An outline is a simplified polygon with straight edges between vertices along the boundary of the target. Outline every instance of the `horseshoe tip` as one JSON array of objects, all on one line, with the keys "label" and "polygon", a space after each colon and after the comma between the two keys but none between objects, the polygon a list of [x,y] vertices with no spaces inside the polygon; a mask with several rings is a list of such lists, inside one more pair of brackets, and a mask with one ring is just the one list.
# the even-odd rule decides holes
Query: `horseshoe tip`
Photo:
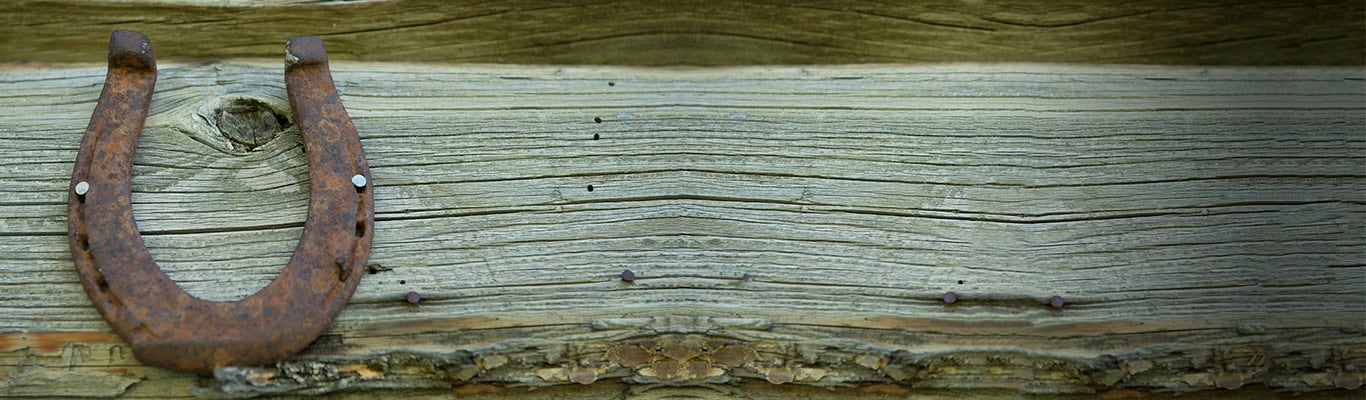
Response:
[{"label": "horseshoe tip", "polygon": [[110,68],[128,68],[155,71],[156,65],[150,42],[146,36],[139,32],[128,30],[116,30],[111,34],[108,58]]},{"label": "horseshoe tip", "polygon": [[322,64],[327,65],[327,54],[322,39],[316,36],[303,36],[290,39],[286,45],[286,64],[288,68]]}]

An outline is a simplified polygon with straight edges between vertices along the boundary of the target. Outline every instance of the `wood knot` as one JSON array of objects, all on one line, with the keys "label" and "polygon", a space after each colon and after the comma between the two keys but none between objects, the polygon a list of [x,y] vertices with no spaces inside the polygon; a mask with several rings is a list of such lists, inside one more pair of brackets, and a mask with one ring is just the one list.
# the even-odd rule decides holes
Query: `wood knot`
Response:
[{"label": "wood knot", "polygon": [[212,110],[212,121],[217,132],[229,141],[234,151],[250,152],[271,141],[292,126],[289,117],[262,101],[250,98],[234,98],[220,104]]}]

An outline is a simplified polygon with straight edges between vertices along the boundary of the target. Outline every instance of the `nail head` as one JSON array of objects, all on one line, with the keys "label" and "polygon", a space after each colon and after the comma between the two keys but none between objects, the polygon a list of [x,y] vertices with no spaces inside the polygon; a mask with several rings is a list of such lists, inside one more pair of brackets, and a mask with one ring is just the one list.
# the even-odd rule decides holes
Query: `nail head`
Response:
[{"label": "nail head", "polygon": [[411,291],[406,294],[405,300],[411,304],[417,304],[421,301],[421,297],[416,291]]},{"label": "nail head", "polygon": [[368,184],[368,180],[365,176],[359,174],[352,176],[351,181],[355,187],[359,188],[363,188]]},{"label": "nail head", "polygon": [[951,291],[947,291],[942,297],[944,304],[951,304],[955,303],[958,299],[956,293]]},{"label": "nail head", "polygon": [[77,195],[84,195],[88,193],[90,187],[89,183],[85,181],[81,181],[75,185],[74,190]]},{"label": "nail head", "polygon": [[1056,295],[1049,298],[1049,305],[1054,308],[1061,309],[1065,304],[1065,300],[1060,296]]},{"label": "nail head", "polygon": [[636,277],[634,272],[628,269],[621,272],[620,278],[624,281],[629,282],[633,282]]}]

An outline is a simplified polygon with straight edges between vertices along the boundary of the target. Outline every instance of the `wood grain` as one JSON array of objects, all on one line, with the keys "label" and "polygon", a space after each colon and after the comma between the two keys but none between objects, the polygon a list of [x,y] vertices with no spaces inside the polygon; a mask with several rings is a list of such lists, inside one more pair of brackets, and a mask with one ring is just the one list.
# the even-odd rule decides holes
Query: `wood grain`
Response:
[{"label": "wood grain", "polygon": [[[0,255],[0,396],[234,397],[251,394],[386,393],[392,390],[512,397],[528,394],[654,398],[687,386],[738,398],[769,398],[797,386],[835,389],[830,398],[932,394],[1128,396],[1170,392],[1359,394],[1366,363],[1366,272],[1362,260],[1366,222],[1366,75],[1358,67],[1237,68],[977,64],[711,68],[453,66],[337,62],[333,73],[369,156],[377,198],[373,268],[331,330],[304,354],[278,366],[231,369],[208,381],[140,366],[89,304],[70,265],[63,214],[71,162],[105,75],[102,65],[49,68],[9,65],[0,72]],[[136,161],[133,208],[150,250],[170,276],[197,297],[232,301],[265,286],[286,262],[301,231],[308,196],[306,167],[277,62],[164,63]],[[1054,294],[1067,299],[1062,310],[1045,305]],[[409,291],[422,295],[418,306],[402,300]],[[958,303],[943,305],[945,291],[957,292]],[[557,388],[590,383],[581,393]]]},{"label": "wood grain", "polygon": [[822,64],[909,62],[1034,62],[1147,64],[1366,65],[1366,4],[1352,0],[1278,1],[1165,0],[1137,2],[1122,0],[1012,1],[775,1],[656,1],[600,0],[566,2],[534,0],[488,2],[427,0],[345,2],[249,1],[96,1],[10,1],[0,6],[0,61],[63,62],[102,62],[110,30],[131,29],[147,33],[164,59],[278,58],[285,40],[298,35],[322,35],[334,59],[391,62],[447,62],[565,64],[675,65]]}]

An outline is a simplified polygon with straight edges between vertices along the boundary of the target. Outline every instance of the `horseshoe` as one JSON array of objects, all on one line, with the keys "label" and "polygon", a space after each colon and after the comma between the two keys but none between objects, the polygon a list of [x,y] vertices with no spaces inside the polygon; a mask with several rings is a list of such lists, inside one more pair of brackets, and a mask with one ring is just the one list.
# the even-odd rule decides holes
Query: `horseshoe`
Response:
[{"label": "horseshoe", "polygon": [[216,366],[270,364],[301,351],[323,332],[348,301],[362,277],[373,235],[373,195],[368,167],[356,132],[335,90],[322,40],[311,36],[291,39],[286,46],[286,85],[309,165],[309,211],[298,247],[279,276],[260,291],[234,303],[195,298],[176,285],[155,264],[138,231],[131,208],[131,179],[134,152],[151,101],[156,77],[156,66],[149,40],[139,32],[119,30],[111,35],[106,82],[80,146],[72,177],[68,203],[69,240],[74,263],[84,290],[111,327],[131,345],[135,357],[146,365],[210,375]]}]

